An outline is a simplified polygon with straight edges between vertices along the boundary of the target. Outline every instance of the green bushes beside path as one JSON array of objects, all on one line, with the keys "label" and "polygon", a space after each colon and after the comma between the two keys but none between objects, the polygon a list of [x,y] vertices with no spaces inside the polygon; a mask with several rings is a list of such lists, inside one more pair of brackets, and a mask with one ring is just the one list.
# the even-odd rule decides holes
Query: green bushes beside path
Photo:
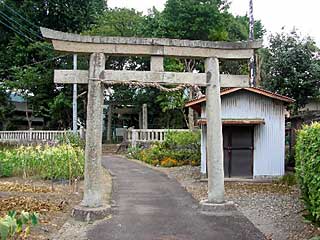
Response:
[{"label": "green bushes beside path", "polygon": [[128,148],[128,157],[137,159],[147,163],[155,166],[170,167],[186,165],[199,165],[201,157],[200,148],[200,131],[191,131],[189,132],[169,132],[166,137],[165,141],[161,143],[157,143],[153,144],[150,148],[146,149],[138,148]]},{"label": "green bushes beside path", "polygon": [[300,186],[302,195],[302,199],[304,203],[306,208],[309,212],[310,216],[313,221],[320,222],[320,123],[314,123],[309,126],[304,126],[303,129],[298,132],[296,147],[296,174],[298,182]]}]

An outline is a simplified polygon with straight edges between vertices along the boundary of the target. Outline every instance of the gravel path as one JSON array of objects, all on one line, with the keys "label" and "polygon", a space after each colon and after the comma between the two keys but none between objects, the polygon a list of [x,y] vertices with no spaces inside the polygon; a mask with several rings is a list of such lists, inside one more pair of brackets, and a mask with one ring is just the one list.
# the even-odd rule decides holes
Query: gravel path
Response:
[{"label": "gravel path", "polygon": [[[269,240],[298,240],[309,239],[314,236],[320,235],[320,228],[317,228],[310,224],[305,222],[303,216],[303,206],[299,199],[299,192],[296,186],[290,187],[275,183],[262,183],[226,182],[226,199],[235,202],[238,207],[244,214],[248,218],[262,231]],[[172,178],[176,178],[198,201],[206,199],[207,195],[207,182],[200,182],[200,171],[199,167],[184,166],[182,167],[168,169],[162,168],[157,168],[168,175]]]}]

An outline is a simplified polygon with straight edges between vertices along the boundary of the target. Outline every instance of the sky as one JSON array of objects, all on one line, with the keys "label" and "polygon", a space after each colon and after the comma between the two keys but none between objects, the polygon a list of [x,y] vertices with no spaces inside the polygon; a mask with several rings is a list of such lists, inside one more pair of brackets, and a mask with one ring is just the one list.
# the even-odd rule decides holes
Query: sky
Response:
[{"label": "sky", "polygon": [[[314,39],[320,48],[320,29],[319,25],[320,15],[320,1],[318,0],[254,0],[254,11],[255,19],[261,20],[267,31],[267,36],[271,34],[272,33],[281,32],[284,26],[286,32],[290,31],[294,28],[304,36],[308,35]],[[163,10],[166,0],[108,0],[109,7],[121,7],[134,8],[145,13],[154,6],[159,10]],[[230,0],[231,4],[231,7],[230,11],[235,15],[244,15],[248,12],[249,6],[249,0]],[[267,37],[266,37],[265,41],[267,41]]]}]

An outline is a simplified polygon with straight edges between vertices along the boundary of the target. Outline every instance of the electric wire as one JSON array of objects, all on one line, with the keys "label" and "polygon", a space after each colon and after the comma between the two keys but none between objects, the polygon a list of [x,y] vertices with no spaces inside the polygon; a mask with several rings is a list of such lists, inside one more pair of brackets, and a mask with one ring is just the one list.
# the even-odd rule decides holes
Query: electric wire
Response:
[{"label": "electric wire", "polygon": [[15,10],[5,3],[4,0],[1,1],[3,5],[4,6],[10,10],[12,12],[18,16],[22,19],[29,23],[29,24],[37,29],[38,29],[40,28],[26,18],[24,17]]},{"label": "electric wire", "polygon": [[15,28],[7,24],[0,19],[0,23],[4,25],[6,27],[10,29],[16,33],[16,34],[20,35],[20,36],[28,39],[28,40],[32,42],[36,41],[27,36],[23,33]]},{"label": "electric wire", "polygon": [[53,61],[58,59],[66,57],[71,55],[72,54],[68,54],[64,55],[61,55],[53,58],[40,61],[35,62],[30,64],[26,64],[21,66],[16,66],[6,69],[0,69],[0,72],[10,71],[11,70],[16,69],[29,67],[35,65],[41,64],[47,62]]},{"label": "electric wire", "polygon": [[7,22],[8,22],[12,25],[17,25],[22,28],[29,33],[38,38],[42,39],[44,38],[32,30],[27,28],[28,27],[24,26],[20,23],[16,21],[0,10],[0,16],[1,14],[3,18],[7,20]]}]

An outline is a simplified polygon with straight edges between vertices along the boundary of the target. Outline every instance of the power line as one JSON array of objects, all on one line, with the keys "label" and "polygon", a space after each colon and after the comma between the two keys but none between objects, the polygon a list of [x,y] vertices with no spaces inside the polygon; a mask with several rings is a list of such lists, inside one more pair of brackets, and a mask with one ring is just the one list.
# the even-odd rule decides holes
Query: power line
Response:
[{"label": "power line", "polygon": [[28,40],[32,42],[34,41],[36,41],[27,36],[23,33],[11,26],[7,24],[0,19],[0,23],[2,24],[13,31],[17,34],[23,37],[28,39]]},{"label": "power line", "polygon": [[12,12],[18,16],[22,19],[29,23],[29,24],[37,29],[38,29],[40,28],[26,18],[20,14],[15,10],[8,5],[2,0],[2,2],[1,0],[2,4]]},{"label": "power line", "polygon": [[20,66],[16,66],[6,69],[0,69],[0,72],[11,71],[9,70],[24,68],[29,67],[35,65],[41,64],[47,62],[53,61],[59,59],[59,58],[63,58],[72,55],[70,54],[65,54],[67,55],[62,55],[49,59],[44,60],[29,64],[27,64]]},{"label": "power line", "polygon": [[31,29],[29,29],[25,26],[24,26],[10,17],[0,10],[0,16],[1,14],[3,18],[12,25],[17,25],[24,29],[29,33],[38,38],[43,39],[43,37],[39,35]]},{"label": "power line", "polygon": [[[0,14],[0,18],[1,16],[3,20],[7,22],[7,24],[0,19],[0,23],[1,23],[13,31],[17,34],[23,37],[28,39],[28,40],[32,42],[37,42],[34,39],[28,36],[27,36],[26,32],[25,32],[14,24],[9,20]],[[52,50],[52,48],[44,45],[41,47],[43,47],[49,50]],[[40,40],[43,40],[43,37],[39,35],[36,36],[42,39]],[[1,10],[0,12],[1,14]]]}]

